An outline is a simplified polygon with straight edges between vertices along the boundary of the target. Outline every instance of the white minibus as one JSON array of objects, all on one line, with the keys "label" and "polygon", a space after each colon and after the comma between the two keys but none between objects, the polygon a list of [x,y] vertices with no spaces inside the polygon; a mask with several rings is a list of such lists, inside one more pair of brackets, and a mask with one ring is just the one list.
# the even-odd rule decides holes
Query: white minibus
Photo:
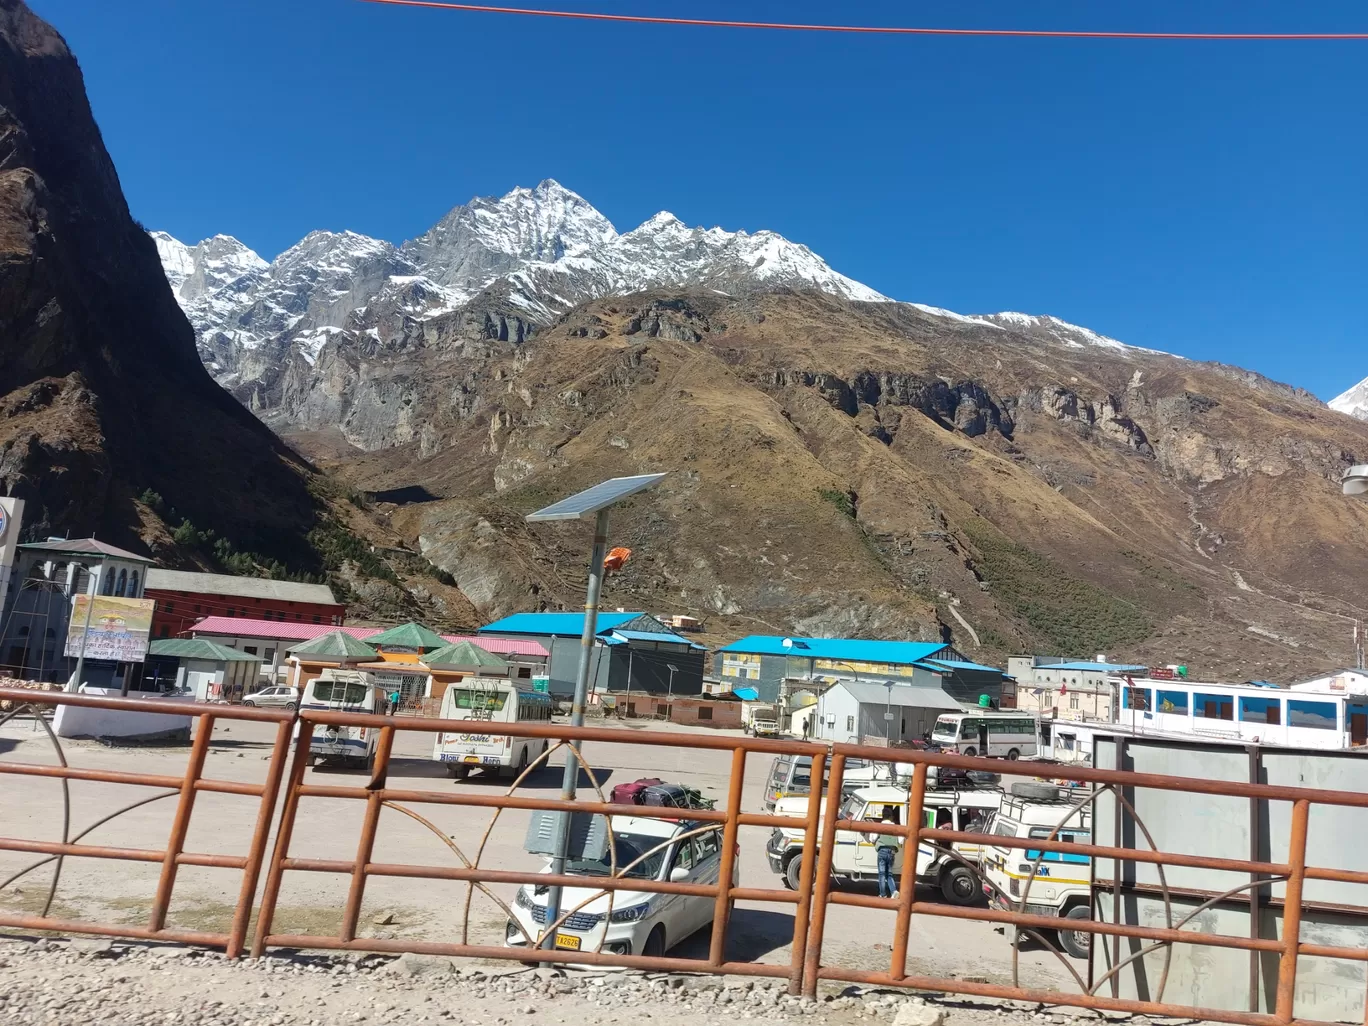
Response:
[{"label": "white minibus", "polygon": [[[984,712],[944,714],[938,717],[931,735],[932,744],[968,756],[984,755],[1005,757],[1013,760],[1023,757],[1035,757],[1038,747],[1038,726],[1034,716],[1027,714],[1016,714],[984,710]],[[985,750],[983,734],[986,726],[987,746]]]},{"label": "white minibus", "polygon": [[[307,681],[300,704],[301,711],[320,710],[366,713],[386,712],[388,701],[382,688],[375,685],[371,674],[361,671],[328,667],[320,677]],[[362,764],[369,770],[373,765],[380,732],[379,727],[339,726],[318,724],[314,726],[310,747],[312,762],[328,758],[340,758],[349,762]]]},{"label": "white minibus", "polygon": [[440,714],[441,719],[472,721],[469,730],[455,732],[438,732],[434,744],[433,759],[446,764],[449,773],[457,780],[465,779],[473,767],[493,775],[516,776],[550,746],[545,738],[523,738],[495,735],[479,730],[479,723],[519,723],[550,724],[554,703],[548,694],[534,690],[529,683],[501,678],[471,677],[449,685],[443,696]]}]

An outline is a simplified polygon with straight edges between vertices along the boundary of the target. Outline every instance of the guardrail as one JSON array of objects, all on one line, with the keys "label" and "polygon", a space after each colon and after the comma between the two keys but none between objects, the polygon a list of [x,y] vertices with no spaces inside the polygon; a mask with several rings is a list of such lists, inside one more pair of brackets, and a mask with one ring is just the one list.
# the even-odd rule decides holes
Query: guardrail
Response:
[{"label": "guardrail", "polygon": [[[47,767],[0,762],[1,772],[179,788],[179,802],[165,850],[96,848],[69,840],[53,843],[0,838],[0,849],[161,862],[163,867],[149,924],[141,929],[22,916],[0,916],[0,925],[223,945],[231,956],[241,953],[248,916],[258,910],[253,955],[278,946],[560,962],[657,970],[723,973],[787,979],[791,992],[814,996],[821,981],[830,980],[1264,1026],[1298,1023],[1293,1008],[1300,955],[1368,962],[1368,949],[1305,943],[1300,938],[1303,881],[1310,879],[1368,883],[1368,873],[1306,864],[1307,826],[1312,805],[1368,808],[1368,794],[1069,766],[1068,778],[1097,785],[1078,807],[1108,795],[1129,809],[1125,789],[1139,788],[1290,802],[1291,845],[1286,862],[1260,862],[1110,845],[988,835],[926,827],[922,822],[929,766],[1003,771],[1002,761],[899,749],[695,734],[649,733],[608,728],[481,723],[483,734],[548,740],[552,745],[538,763],[563,750],[588,772],[598,799],[569,802],[518,793],[531,765],[505,794],[390,787],[388,772],[397,733],[467,730],[468,721],[303,710],[292,756],[288,749],[291,714],[189,704],[184,712],[200,716],[185,778]],[[1095,981],[1090,958],[1087,981],[1066,961],[1081,993],[907,974],[908,935],[914,915],[1000,923],[1042,938],[1062,921],[1025,911],[1029,888],[1012,909],[960,907],[915,900],[916,851],[923,842],[947,851],[956,842],[1033,850],[1036,867],[1046,851],[1158,865],[1213,869],[1248,875],[1249,881],[1221,896],[1286,881],[1281,938],[1196,932],[1173,925],[1156,927],[1070,919],[1069,930],[1164,945],[1185,944],[1277,954],[1276,1008],[1270,1013],[1196,1007],[1161,1000],[1136,1000],[1116,996],[1118,965]],[[578,749],[578,742],[730,752],[731,770],[725,808],[689,810],[688,819],[724,832],[717,885],[623,878],[621,870],[593,882],[603,895],[626,889],[712,898],[714,910],[707,958],[656,957],[468,944],[469,896],[478,888],[509,912],[488,884],[558,884],[585,888],[587,878],[487,868],[479,860],[490,831],[503,809],[555,810],[674,819],[679,810],[611,804]],[[359,937],[356,930],[368,880],[377,876],[466,882],[466,916],[459,942]],[[165,913],[179,864],[227,866],[244,871],[234,926],[228,935],[193,934],[165,929]],[[247,858],[182,852],[195,794],[202,789],[260,796],[261,809]],[[898,835],[905,851],[897,900],[833,890],[833,859],[839,830]],[[259,786],[201,778],[212,725],[219,719],[265,720],[278,725],[266,782]],[[914,765],[904,825],[841,819],[845,764],[851,758]],[[804,841],[799,887],[793,890],[732,886],[738,833],[742,826],[801,829]],[[827,913],[834,904],[894,912],[889,968],[876,972],[827,964],[823,956]],[[284,878],[288,872],[334,873],[351,878],[336,935],[272,933]],[[750,813],[741,808],[745,775],[756,755],[804,754],[813,757],[811,797],[802,818]],[[730,905],[737,900],[780,904],[793,910],[792,953],[787,965],[726,960]],[[290,855],[300,804],[313,798],[361,801],[366,805],[352,860],[295,858]],[[306,778],[313,730],[330,726],[378,729],[376,760],[365,786],[322,785]],[[395,809],[433,830],[456,855],[459,865],[376,862],[373,856],[383,808]],[[474,859],[409,805],[490,808],[494,818],[473,847]],[[170,703],[0,691],[0,697],[33,704],[84,704],[167,712]],[[1019,761],[1012,772],[1056,777],[1058,766]],[[273,853],[263,859],[271,810],[281,805]],[[252,903],[263,862],[267,879],[258,907]],[[550,935],[574,908],[541,931]],[[1112,995],[1098,993],[1109,982]]]}]

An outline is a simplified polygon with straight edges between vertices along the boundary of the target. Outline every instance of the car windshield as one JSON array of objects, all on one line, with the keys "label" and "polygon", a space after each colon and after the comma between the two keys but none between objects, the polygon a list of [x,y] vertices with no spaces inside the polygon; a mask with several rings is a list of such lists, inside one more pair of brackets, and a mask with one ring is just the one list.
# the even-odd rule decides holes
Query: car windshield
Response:
[{"label": "car windshield", "polygon": [[[657,836],[620,833],[614,833],[616,848],[616,861],[620,870],[634,862],[638,864],[620,874],[625,877],[639,879],[657,879],[669,850],[668,846],[662,847],[638,862],[642,855],[662,844],[666,839]],[[570,874],[608,877],[613,872],[606,852],[604,859],[570,859],[567,864],[567,870]]]}]

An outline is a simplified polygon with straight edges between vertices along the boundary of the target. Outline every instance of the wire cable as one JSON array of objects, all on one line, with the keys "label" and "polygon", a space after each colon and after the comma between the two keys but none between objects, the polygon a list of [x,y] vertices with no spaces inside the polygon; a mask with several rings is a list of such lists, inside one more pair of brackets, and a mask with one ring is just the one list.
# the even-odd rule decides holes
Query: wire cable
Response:
[{"label": "wire cable", "polygon": [[958,28],[785,23],[654,16],[525,8],[449,2],[445,0],[361,0],[367,3],[382,5],[575,20],[660,25],[840,33],[933,36],[1054,38],[1077,39],[1220,41],[1368,41],[1368,32],[1276,33],[1162,32]]}]

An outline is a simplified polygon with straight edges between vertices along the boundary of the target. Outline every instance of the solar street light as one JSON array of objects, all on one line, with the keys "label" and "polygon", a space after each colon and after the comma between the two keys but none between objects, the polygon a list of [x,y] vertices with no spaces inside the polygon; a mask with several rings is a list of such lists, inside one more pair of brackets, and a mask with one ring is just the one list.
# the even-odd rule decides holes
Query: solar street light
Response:
[{"label": "solar street light", "polygon": [[[666,475],[659,473],[615,478],[605,481],[526,516],[528,523],[558,522],[594,518],[595,525],[586,592],[585,612],[571,717],[571,727],[583,726],[591,656],[597,632],[597,613],[607,547],[608,511],[613,505],[658,483]],[[552,874],[564,875],[570,839],[570,814],[562,811],[557,818]],[[571,742],[575,751],[566,755],[561,798],[566,802],[575,800],[579,771],[578,742]],[[551,925],[559,918],[562,888],[554,885],[548,891],[546,923]],[[542,942],[542,947],[554,947],[555,930],[550,930]]]}]

